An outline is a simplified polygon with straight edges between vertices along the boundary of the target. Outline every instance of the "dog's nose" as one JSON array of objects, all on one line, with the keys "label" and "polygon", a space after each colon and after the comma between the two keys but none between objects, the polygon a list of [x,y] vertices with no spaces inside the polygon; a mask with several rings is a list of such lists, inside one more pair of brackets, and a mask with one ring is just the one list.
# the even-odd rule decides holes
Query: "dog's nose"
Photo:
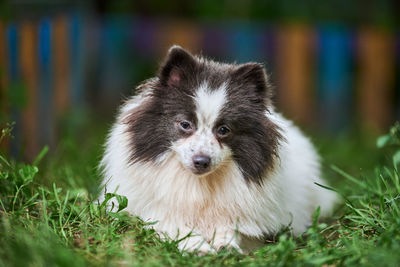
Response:
[{"label": "dog's nose", "polygon": [[200,172],[204,172],[208,170],[210,166],[211,160],[212,159],[208,156],[200,155],[195,155],[197,156],[193,156],[192,160],[193,160],[194,167]]}]

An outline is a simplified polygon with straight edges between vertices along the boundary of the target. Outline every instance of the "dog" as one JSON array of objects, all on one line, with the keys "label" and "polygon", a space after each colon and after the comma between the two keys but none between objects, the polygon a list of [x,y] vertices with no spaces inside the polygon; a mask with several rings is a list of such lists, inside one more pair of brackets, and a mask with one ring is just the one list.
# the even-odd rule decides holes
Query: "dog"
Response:
[{"label": "dog", "polygon": [[324,184],[320,172],[319,156],[311,143],[292,122],[276,112],[271,100],[272,88],[263,65],[258,63],[234,64],[219,63],[201,56],[195,56],[178,46],[172,46],[169,50],[157,76],[146,81],[137,87],[136,93],[123,104],[105,143],[105,152],[100,165],[104,175],[103,185],[108,192],[114,192],[127,197],[128,201],[127,211],[147,222],[155,222],[151,225],[162,237],[178,240],[179,250],[203,253],[212,253],[224,248],[231,248],[243,253],[257,248],[263,244],[264,238],[275,234],[288,226],[294,235],[300,235],[311,225],[312,215],[319,206],[323,217],[331,214],[336,198],[336,194],[317,185]]}]

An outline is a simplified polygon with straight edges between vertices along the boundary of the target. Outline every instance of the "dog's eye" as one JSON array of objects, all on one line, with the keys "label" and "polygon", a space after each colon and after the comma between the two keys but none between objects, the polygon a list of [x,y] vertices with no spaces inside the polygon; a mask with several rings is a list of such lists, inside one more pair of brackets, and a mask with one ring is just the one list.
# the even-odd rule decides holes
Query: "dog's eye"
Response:
[{"label": "dog's eye", "polygon": [[220,126],[217,131],[217,135],[220,137],[224,137],[230,133],[230,129],[226,126]]},{"label": "dog's eye", "polygon": [[179,123],[180,127],[185,131],[188,131],[192,129],[192,126],[190,122],[186,121],[183,121]]}]

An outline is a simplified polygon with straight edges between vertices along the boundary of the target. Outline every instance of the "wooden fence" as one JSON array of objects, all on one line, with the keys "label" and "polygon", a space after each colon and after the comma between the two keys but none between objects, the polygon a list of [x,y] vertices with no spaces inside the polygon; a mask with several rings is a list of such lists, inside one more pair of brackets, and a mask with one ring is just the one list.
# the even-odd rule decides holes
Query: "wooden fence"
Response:
[{"label": "wooden fence", "polygon": [[269,23],[251,23],[242,21],[202,22],[121,16],[108,16],[101,18],[82,16],[78,14],[63,14],[39,19],[6,22],[0,21],[0,98],[1,121],[16,121],[15,151],[23,149],[25,154],[33,155],[45,144],[57,144],[57,120],[69,111],[85,109],[105,109],[112,113],[123,95],[131,93],[136,83],[154,73],[158,64],[171,44],[178,44],[195,53],[201,53],[218,60],[242,62],[251,61],[264,62],[276,88],[276,103],[285,115],[304,125],[309,125],[332,131],[340,131],[355,122],[375,131],[385,130],[388,125],[398,118],[400,45],[399,33],[382,29],[369,27],[355,29],[336,24],[311,25],[297,24],[274,25]]}]

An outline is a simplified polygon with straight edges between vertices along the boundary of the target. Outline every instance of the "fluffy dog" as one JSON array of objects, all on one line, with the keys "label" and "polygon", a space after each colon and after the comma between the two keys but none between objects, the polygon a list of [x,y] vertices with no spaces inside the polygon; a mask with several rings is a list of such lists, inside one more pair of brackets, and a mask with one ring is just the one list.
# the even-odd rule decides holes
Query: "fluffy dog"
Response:
[{"label": "fluffy dog", "polygon": [[136,94],[122,105],[116,122],[112,128],[105,145],[105,153],[101,163],[104,173],[104,186],[108,192],[115,192],[128,198],[128,212],[139,216],[145,221],[156,222],[152,227],[165,238],[183,239],[179,244],[180,249],[189,251],[212,252],[224,247],[234,248],[240,251],[248,251],[258,246],[266,236],[276,234],[281,228],[289,226],[295,236],[303,233],[311,223],[311,216],[319,205],[323,216],[331,212],[335,199],[333,193],[318,186],[314,183],[324,184],[321,179],[319,158],[313,146],[296,126],[276,112],[271,102],[271,88],[264,67],[259,63],[235,64],[224,64],[193,55],[178,46],[172,46],[156,78],[147,80],[137,88]]}]

